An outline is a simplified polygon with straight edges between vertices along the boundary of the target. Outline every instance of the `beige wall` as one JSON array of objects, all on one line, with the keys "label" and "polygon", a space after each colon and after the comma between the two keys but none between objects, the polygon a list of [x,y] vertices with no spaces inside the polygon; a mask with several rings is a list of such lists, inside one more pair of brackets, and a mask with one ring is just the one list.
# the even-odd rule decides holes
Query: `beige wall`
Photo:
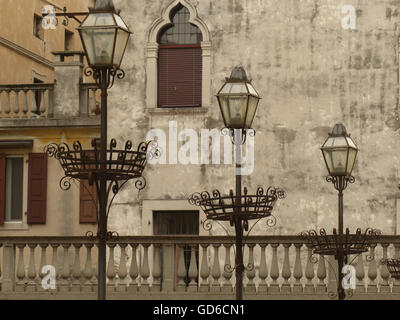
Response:
[{"label": "beige wall", "polygon": [[[56,1],[34,0],[0,0],[0,68],[2,71],[0,74],[0,84],[9,84],[32,83],[33,76],[47,83],[52,83],[54,76],[52,68],[48,65],[39,62],[34,57],[36,55],[43,58],[50,63],[54,62],[54,57],[51,52],[64,50],[65,29],[75,33],[73,37],[73,50],[82,50],[81,46],[79,36],[75,29],[78,25],[75,20],[69,18],[69,23],[67,27],[62,25],[63,17],[58,17],[58,27],[54,30],[44,30],[44,39],[42,40],[34,36],[33,29],[34,14],[41,15],[41,9],[46,5],[53,5],[58,8],[57,12],[61,12],[61,8],[66,6],[69,12],[86,12],[88,7],[93,5],[94,0],[60,0]],[[25,54],[18,53],[19,46],[24,49]],[[7,46],[3,43],[2,39],[7,40]],[[10,45],[14,49],[9,49]]]}]

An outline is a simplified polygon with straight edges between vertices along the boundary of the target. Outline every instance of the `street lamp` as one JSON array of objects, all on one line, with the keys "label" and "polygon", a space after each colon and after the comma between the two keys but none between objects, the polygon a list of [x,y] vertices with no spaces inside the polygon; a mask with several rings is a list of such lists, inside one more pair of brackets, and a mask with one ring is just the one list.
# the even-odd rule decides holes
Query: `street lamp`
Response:
[{"label": "street lamp", "polygon": [[[106,300],[106,248],[107,240],[115,237],[115,232],[107,232],[107,225],[108,214],[115,196],[129,180],[136,179],[135,187],[140,190],[145,187],[146,181],[142,175],[148,159],[159,155],[159,151],[155,142],[141,142],[136,150],[132,150],[132,141],[127,141],[124,149],[117,149],[117,142],[112,138],[107,150],[107,90],[112,87],[115,77],[122,79],[126,73],[119,68],[131,33],[126,25],[115,9],[112,1],[97,1],[93,9],[89,8],[89,13],[78,28],[89,66],[85,71],[86,76],[92,76],[101,92],[101,133],[100,144],[95,138],[92,142],[93,149],[84,151],[79,141],[75,142],[71,148],[65,143],[57,144],[53,143],[46,146],[46,151],[50,157],[56,158],[60,163],[64,171],[64,176],[60,181],[61,188],[65,190],[69,189],[71,185],[69,180],[76,179],[89,181],[91,185],[95,184],[98,196],[99,208],[97,212],[98,229],[97,233],[98,243],[98,300]],[[75,18],[83,13],[64,13],[58,14]],[[89,232],[88,237],[94,238]],[[109,197],[112,191],[112,196],[109,202]]]},{"label": "street lamp", "polygon": [[240,66],[236,66],[232,72],[230,78],[226,78],[226,82],[218,92],[217,97],[224,122],[226,128],[235,129],[251,129],[252,124],[258,105],[259,101],[261,98],[251,83],[251,81],[247,78],[245,70]]},{"label": "street lamp", "polygon": [[321,229],[319,234],[314,230],[302,233],[313,247],[313,253],[323,255],[333,255],[338,262],[338,280],[337,293],[339,301],[345,299],[345,292],[342,284],[343,276],[342,270],[345,263],[348,263],[347,256],[351,254],[361,254],[367,251],[371,243],[376,241],[376,237],[382,233],[378,230],[368,228],[363,234],[359,227],[355,234],[350,234],[348,227],[344,235],[343,224],[343,192],[347,187],[348,183],[355,183],[355,178],[351,175],[354,167],[358,151],[357,146],[347,132],[345,127],[342,123],[338,123],[334,127],[332,131],[321,148],[328,173],[327,181],[332,183],[338,192],[338,232],[334,227],[332,235],[327,235],[325,229]]},{"label": "street lamp", "polygon": [[[247,77],[245,70],[240,66],[236,66],[232,72],[230,78],[226,78],[226,81],[218,92],[217,97],[224,122],[227,130],[222,131],[223,134],[229,133],[236,150],[236,196],[231,189],[228,196],[221,196],[220,190],[214,190],[211,195],[209,192],[205,191],[191,195],[189,202],[194,205],[200,206],[206,215],[208,220],[229,221],[231,226],[235,227],[236,244],[235,259],[236,285],[236,300],[243,300],[243,272],[245,269],[243,262],[243,237],[244,231],[249,231],[249,220],[257,220],[257,222],[264,217],[268,217],[268,223],[271,227],[275,222],[275,218],[271,215],[276,200],[285,198],[285,192],[281,189],[269,187],[265,193],[263,188],[258,188],[255,195],[250,195],[245,187],[242,195],[241,167],[242,159],[242,146],[245,142],[247,134],[254,136],[255,131],[251,129],[253,120],[256,113],[260,97]],[[225,266],[225,271],[234,271],[230,266]],[[204,222],[202,226],[207,226]]]},{"label": "street lamp", "polygon": [[[332,131],[322,147],[321,148],[329,176],[326,181],[333,183],[335,188],[338,192],[339,208],[338,217],[339,239],[339,245],[343,246],[343,190],[346,189],[348,182],[352,183],[356,180],[351,175],[355,163],[358,150],[354,142],[346,131],[346,129],[342,123],[338,123],[334,127]],[[344,254],[342,250],[339,250],[337,254],[339,279],[338,284],[338,295],[340,300],[344,299],[345,296],[342,284],[343,275],[342,270],[344,263]]]},{"label": "street lamp", "polygon": [[351,137],[347,134],[346,129],[342,123],[337,123],[334,127],[332,131],[321,148],[328,172],[331,177],[342,177],[341,180],[347,180],[351,178],[351,174],[357,157],[358,149]]},{"label": "street lamp", "polygon": [[113,7],[108,6],[106,7],[92,9],[87,17],[83,21],[78,29],[89,66],[93,69],[117,69],[120,67],[125,50],[131,33],[123,20],[115,11]]}]

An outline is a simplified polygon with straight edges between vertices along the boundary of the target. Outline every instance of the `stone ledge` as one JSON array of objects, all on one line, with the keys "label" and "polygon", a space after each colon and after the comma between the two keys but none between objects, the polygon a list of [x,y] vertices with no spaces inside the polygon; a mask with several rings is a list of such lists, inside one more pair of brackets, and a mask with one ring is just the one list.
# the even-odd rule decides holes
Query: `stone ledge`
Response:
[{"label": "stone ledge", "polygon": [[183,115],[181,114],[188,115],[203,115],[207,113],[208,112],[208,108],[204,107],[181,107],[177,108],[149,108],[145,111],[151,115]]},{"label": "stone ledge", "polygon": [[100,127],[100,116],[92,116],[90,117],[79,117],[75,118],[55,119],[50,118],[32,119],[0,119],[0,129],[10,128],[14,129],[27,128],[38,128],[71,127]]}]

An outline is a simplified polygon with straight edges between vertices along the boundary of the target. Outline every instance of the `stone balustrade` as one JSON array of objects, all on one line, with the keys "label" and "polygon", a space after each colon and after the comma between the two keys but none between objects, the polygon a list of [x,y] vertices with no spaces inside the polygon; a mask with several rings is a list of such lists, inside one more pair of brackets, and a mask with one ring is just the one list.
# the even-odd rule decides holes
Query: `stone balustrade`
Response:
[{"label": "stone balustrade", "polygon": [[[0,85],[0,119],[14,120],[17,119],[34,119],[53,118],[54,100],[54,84],[38,84],[7,85]],[[98,89],[96,84],[88,83],[80,83],[79,112],[80,117],[94,116],[99,114],[100,110]]]},{"label": "stone balustrade", "polygon": [[0,118],[24,119],[28,119],[48,117],[52,117],[54,99],[53,95],[54,91],[54,84],[27,84],[25,85],[0,85]]},{"label": "stone balustrade", "polygon": [[[234,238],[221,236],[134,236],[117,238],[108,242],[107,259],[107,294],[110,299],[234,299],[235,288],[234,255]],[[42,237],[22,238],[0,238],[0,299],[97,299],[97,246],[95,240],[83,237]],[[329,299],[329,293],[336,293],[336,263],[331,257],[327,258],[312,255],[312,249],[304,244],[304,240],[297,236],[252,236],[247,239],[244,254],[246,268],[244,276],[244,299]],[[356,288],[352,293],[352,299],[400,299],[400,280],[392,280],[385,265],[380,264],[381,259],[399,257],[400,249],[400,238],[393,236],[382,236],[376,245],[372,246],[369,252],[362,255],[349,257],[349,261],[356,269]],[[46,265],[54,266],[56,273],[56,289],[43,289],[42,280],[45,276],[41,269]]]}]

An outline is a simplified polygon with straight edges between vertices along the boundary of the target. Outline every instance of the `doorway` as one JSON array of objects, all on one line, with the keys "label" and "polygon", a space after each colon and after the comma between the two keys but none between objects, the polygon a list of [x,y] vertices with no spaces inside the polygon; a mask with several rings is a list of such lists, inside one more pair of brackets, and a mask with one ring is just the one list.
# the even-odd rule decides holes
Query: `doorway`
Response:
[{"label": "doorway", "polygon": [[[153,211],[153,235],[192,235],[199,236],[199,211]],[[184,259],[186,274],[184,281],[187,287],[190,281],[189,274],[190,261],[192,252],[191,246],[187,245],[183,247],[184,253]],[[177,247],[175,251],[175,273],[178,267],[181,247]],[[199,271],[199,251],[197,247],[195,253],[197,269]],[[178,276],[175,274],[175,281],[178,282]],[[163,255],[161,249],[161,262],[163,266],[162,259]],[[196,277],[196,284],[198,281],[198,274]]]}]

